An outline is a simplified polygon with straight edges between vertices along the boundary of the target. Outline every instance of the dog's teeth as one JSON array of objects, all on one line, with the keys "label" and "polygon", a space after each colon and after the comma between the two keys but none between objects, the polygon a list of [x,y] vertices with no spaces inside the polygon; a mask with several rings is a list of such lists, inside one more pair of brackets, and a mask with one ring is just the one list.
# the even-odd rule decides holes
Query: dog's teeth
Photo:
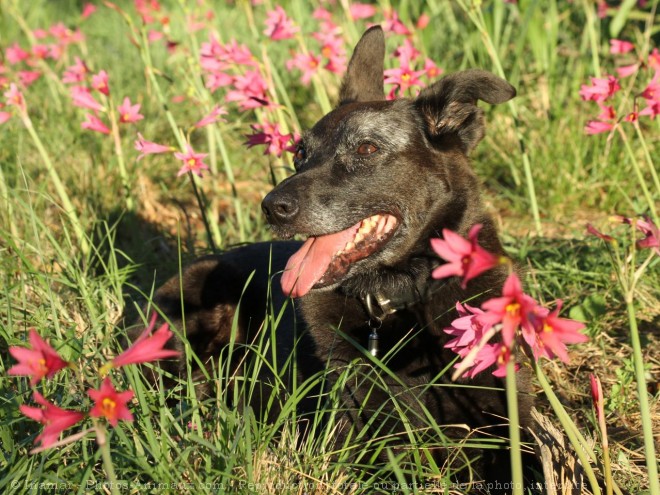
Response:
[{"label": "dog's teeth", "polygon": [[383,232],[384,229],[389,218],[384,217],[380,217],[378,222],[377,229],[377,233],[379,233]]},{"label": "dog's teeth", "polygon": [[354,250],[355,248],[355,243],[349,241],[345,246],[344,249],[344,251],[348,252]]},{"label": "dog's teeth", "polygon": [[396,225],[397,221],[395,217],[391,216],[390,215],[387,219],[387,221],[385,227],[385,232],[388,232],[392,230]]},{"label": "dog's teeth", "polygon": [[354,244],[358,244],[359,243],[364,239],[364,235],[359,230],[354,239]]}]

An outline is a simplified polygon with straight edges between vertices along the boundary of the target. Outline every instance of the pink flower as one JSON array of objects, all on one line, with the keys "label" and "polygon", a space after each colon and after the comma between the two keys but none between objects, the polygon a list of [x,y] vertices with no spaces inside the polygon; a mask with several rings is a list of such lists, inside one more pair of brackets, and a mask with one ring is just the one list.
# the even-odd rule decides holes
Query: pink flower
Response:
[{"label": "pink flower", "polygon": [[32,47],[32,53],[36,58],[40,59],[44,59],[49,56],[50,51],[50,47],[47,45],[41,44],[37,44]]},{"label": "pink flower", "polygon": [[[500,377],[506,376],[507,365],[511,359],[511,349],[502,343],[499,342],[495,343],[487,343],[478,351],[474,358],[472,366],[465,371],[465,376],[469,378],[473,378],[482,371],[496,364],[496,369],[491,373],[495,376]],[[458,363],[453,367],[458,368],[463,364]],[[517,372],[520,366],[516,363],[515,369]]]},{"label": "pink flower", "polygon": [[202,170],[208,170],[208,166],[202,161],[208,154],[195,153],[190,145],[188,143],[186,153],[175,153],[175,157],[183,162],[183,165],[177,173],[177,177],[185,174],[191,172],[202,178]]},{"label": "pink flower", "polygon": [[16,85],[17,84],[11,83],[8,91],[4,93],[6,99],[7,105],[14,106],[24,113],[27,109],[25,100],[23,95]]},{"label": "pink flower", "polygon": [[639,248],[649,248],[654,250],[660,256],[660,230],[648,216],[643,220],[637,220],[635,223],[636,228],[647,237],[636,242]]},{"label": "pink flower", "polygon": [[614,127],[614,124],[606,122],[596,121],[588,121],[584,128],[585,133],[591,135],[607,132],[611,131]]},{"label": "pink flower", "polygon": [[118,356],[112,360],[111,367],[118,367],[130,364],[139,364],[180,355],[179,351],[164,349],[164,346],[173,334],[169,329],[169,325],[166,322],[153,332],[158,314],[154,313],[152,317],[149,325],[135,342],[131,346]]},{"label": "pink flower", "polygon": [[251,109],[269,105],[266,95],[268,86],[262,75],[257,71],[246,71],[244,75],[237,76],[234,81],[234,90],[228,92],[225,100],[230,102],[234,101],[238,102],[242,110]]},{"label": "pink flower", "polygon": [[26,87],[30,86],[32,84],[41,77],[42,73],[35,71],[19,71],[18,76],[21,83]]},{"label": "pink flower", "polygon": [[17,42],[5,49],[5,58],[8,63],[12,65],[18,64],[20,62],[28,59],[30,54],[27,51],[23,50]]},{"label": "pink flower", "polygon": [[165,34],[161,31],[156,29],[151,29],[148,31],[147,38],[150,43],[153,43],[160,40],[161,40],[165,38]]},{"label": "pink flower", "polygon": [[[506,376],[507,366],[511,358],[511,348],[503,343],[494,343],[492,344],[486,344],[477,355],[475,359],[476,366],[470,372],[466,373],[466,376],[473,377],[480,371],[487,368],[495,363],[498,367],[491,373],[495,376],[500,377]],[[520,365],[516,364],[514,369],[518,371]]]},{"label": "pink flower", "polygon": [[384,70],[385,79],[383,83],[397,85],[399,89],[399,96],[405,96],[405,92],[410,88],[414,86],[424,87],[424,83],[418,78],[426,73],[424,70],[418,71],[413,71],[407,64],[403,64],[398,68]]},{"label": "pink flower", "polygon": [[79,86],[75,86],[71,88],[70,92],[72,99],[73,104],[78,107],[93,110],[99,112],[105,111],[105,107],[96,101],[91,94],[89,89],[85,87]]},{"label": "pink flower", "polygon": [[222,106],[216,105],[210,113],[193,125],[195,128],[199,128],[218,122],[224,122],[224,119],[220,118],[220,115],[225,115],[228,113]]},{"label": "pink flower", "polygon": [[54,44],[49,45],[49,52],[48,57],[53,60],[59,60],[63,57],[65,47],[59,44],[54,43]]},{"label": "pink flower", "polygon": [[279,124],[273,124],[266,121],[264,124],[254,124],[250,127],[255,131],[262,131],[246,136],[248,139],[245,143],[249,148],[258,145],[267,145],[264,154],[272,154],[280,157],[284,151],[290,150],[291,142],[294,137],[292,134],[282,134],[279,130]]},{"label": "pink flower", "polygon": [[660,83],[657,76],[646,86],[641,95],[644,99],[649,100],[660,101]]},{"label": "pink flower", "polygon": [[660,115],[660,100],[647,100],[647,107],[640,111],[638,115],[648,115],[652,120],[658,115]]},{"label": "pink flower", "polygon": [[358,3],[352,3],[349,8],[350,17],[354,20],[359,19],[363,19],[368,18],[374,16],[376,12],[376,7],[370,4]]},{"label": "pink flower", "polygon": [[145,24],[149,24],[156,21],[156,17],[159,13],[161,9],[160,3],[156,0],[135,0],[134,3],[135,8]]},{"label": "pink flower", "polygon": [[135,141],[135,149],[140,152],[140,153],[137,159],[139,161],[147,155],[152,154],[157,154],[169,152],[173,151],[174,149],[168,146],[162,145],[152,142],[144,140],[143,136],[138,132],[138,140]]},{"label": "pink flower", "polygon": [[40,408],[23,405],[18,406],[22,414],[44,425],[42,433],[35,438],[35,443],[40,441],[43,448],[48,447],[56,442],[63,431],[74,425],[83,419],[85,415],[81,412],[65,410],[47,401],[42,395],[35,391],[33,395],[34,400],[44,408]]},{"label": "pink flower", "polygon": [[461,286],[464,290],[470,280],[501,263],[501,259],[487,251],[478,244],[477,236],[483,225],[477,224],[470,229],[467,240],[455,233],[447,229],[443,229],[443,239],[431,239],[431,245],[436,254],[449,263],[442,265],[434,270],[432,274],[433,278],[444,278],[452,276],[459,276],[463,278]]},{"label": "pink flower", "polygon": [[594,120],[587,122],[584,129],[586,134],[592,135],[611,131],[614,127],[616,119],[616,110],[611,106],[604,105],[602,102],[598,102],[601,112],[597,118],[599,120]]},{"label": "pink flower", "polygon": [[593,406],[596,412],[599,423],[604,425],[605,419],[603,394],[602,389],[601,383],[598,377],[594,374],[590,374],[591,393],[592,395]]},{"label": "pink flower", "polygon": [[537,305],[533,298],[522,292],[522,285],[515,273],[510,273],[504,285],[501,297],[495,297],[483,303],[481,308],[486,311],[478,317],[481,323],[489,327],[501,323],[502,327],[502,338],[505,345],[511,347],[518,328],[522,329],[523,337],[528,344],[533,347],[535,339],[535,329],[529,317],[534,314]]},{"label": "pink flower", "polygon": [[624,54],[629,52],[634,49],[634,45],[630,42],[616,39],[610,39],[610,54]]},{"label": "pink flower", "polygon": [[446,343],[444,347],[452,350],[464,358],[473,347],[481,341],[487,328],[479,320],[476,316],[484,313],[481,309],[457,302],[456,307],[459,317],[452,322],[450,327],[444,329],[443,331],[454,338]]},{"label": "pink flower", "polygon": [[582,85],[579,93],[582,99],[588,101],[595,101],[602,102],[607,100],[621,88],[617,80],[614,76],[608,75],[604,78],[591,78],[592,84],[591,86],[586,85]]},{"label": "pink flower", "polygon": [[382,25],[383,30],[386,32],[392,32],[396,34],[407,36],[412,34],[408,28],[403,24],[399,18],[397,11],[391,8],[385,10],[385,21]]},{"label": "pink flower", "polygon": [[616,112],[613,106],[608,106],[601,104],[603,103],[598,103],[598,104],[602,112],[598,115],[597,119],[603,121],[612,121],[616,120]]},{"label": "pink flower", "polygon": [[233,83],[234,79],[232,76],[222,71],[217,71],[208,75],[207,80],[205,85],[212,93],[219,88],[228,86]]},{"label": "pink flower", "polygon": [[340,74],[345,72],[347,63],[345,46],[343,37],[340,29],[331,23],[326,23],[319,32],[314,33],[313,36],[319,43],[321,56],[327,60],[324,66],[325,69],[331,72]]},{"label": "pink flower", "polygon": [[49,28],[49,32],[62,43],[66,45],[83,41],[84,40],[84,36],[80,30],[73,31],[66,26],[61,22],[54,25]]},{"label": "pink flower", "polygon": [[117,392],[107,376],[103,381],[99,390],[88,390],[88,394],[96,403],[89,413],[90,417],[105,417],[112,426],[116,427],[119,420],[132,421],[133,417],[127,406],[128,401],[132,399],[134,393],[130,390],[123,392]]},{"label": "pink flower", "polygon": [[9,352],[19,363],[8,370],[9,375],[31,376],[30,384],[34,385],[45,377],[50,378],[55,375],[58,371],[68,366],[68,365],[50,345],[39,336],[40,335],[32,327],[29,331],[29,341],[32,349],[20,347],[10,347]]},{"label": "pink flower", "polygon": [[443,69],[439,68],[429,57],[425,61],[424,70],[426,77],[430,79],[434,79],[439,76],[443,73]]},{"label": "pink flower", "polygon": [[638,121],[639,117],[639,113],[635,111],[629,113],[624,117],[624,121],[629,122],[634,122]]},{"label": "pink flower", "polygon": [[[237,40],[232,40],[223,46],[218,43],[213,47],[214,55],[217,59],[240,66],[247,66],[258,67],[258,62],[247,46],[243,44],[238,44]],[[203,58],[204,56],[204,51],[200,51]],[[202,44],[202,49],[205,47]]]},{"label": "pink flower", "polygon": [[111,130],[96,116],[92,114],[87,114],[85,121],[80,124],[83,129],[87,129],[105,134],[111,134]]},{"label": "pink flower", "polygon": [[[569,359],[565,344],[569,344],[582,343],[588,341],[588,337],[580,332],[584,327],[584,324],[574,320],[562,318],[558,316],[562,306],[562,301],[558,299],[556,309],[552,312],[542,311],[540,320],[536,322],[537,326],[537,338],[536,345],[532,347],[534,353],[537,358],[543,356],[551,359],[556,356],[564,362],[568,363]],[[544,317],[543,313],[548,313]]]},{"label": "pink flower", "polygon": [[421,30],[425,29],[428,25],[430,21],[430,17],[428,14],[424,13],[418,18],[416,25],[417,29]]},{"label": "pink flower", "polygon": [[658,48],[654,48],[650,54],[648,56],[648,66],[652,69],[656,71],[660,70],[660,52]]},{"label": "pink flower", "polygon": [[[472,307],[466,304],[464,306],[457,302],[456,307],[460,317],[452,322],[451,327],[444,329],[444,332],[455,337],[443,346],[455,352],[464,359],[471,359],[469,366],[465,371],[465,376],[472,378],[497,362],[498,368],[492,373],[497,376],[504,376],[506,372],[506,367],[511,355],[510,349],[501,343],[493,343],[481,342],[488,337],[487,331],[490,327],[480,322],[480,316],[484,313],[481,309]],[[482,346],[472,358],[467,357],[477,346]],[[459,369],[465,365],[465,361],[458,363],[453,367]]]},{"label": "pink flower", "polygon": [[84,81],[86,76],[89,71],[84,61],[82,61],[79,57],[75,57],[75,62],[73,66],[68,67],[63,76],[61,80],[65,83],[72,83],[76,84]]},{"label": "pink flower", "polygon": [[145,117],[139,113],[140,108],[142,104],[136,103],[135,105],[131,105],[130,99],[128,97],[124,97],[123,104],[116,108],[120,116],[119,122],[124,123],[133,123],[141,120]]},{"label": "pink flower", "polygon": [[614,242],[615,240],[613,237],[602,233],[595,228],[592,224],[588,223],[586,226],[586,229],[588,233],[597,237],[607,242]]},{"label": "pink flower", "polygon": [[88,2],[84,4],[83,9],[81,15],[82,19],[85,19],[92,15],[97,9],[94,5]]},{"label": "pink flower", "polygon": [[280,40],[292,38],[299,29],[298,27],[294,26],[293,21],[287,17],[285,10],[278,4],[275,9],[267,13],[267,18],[265,21],[267,28],[264,32],[264,34],[274,40]]},{"label": "pink flower", "polygon": [[0,125],[4,124],[6,122],[11,118],[12,114],[8,112],[0,111]]},{"label": "pink flower", "polygon": [[92,88],[107,96],[109,95],[109,80],[107,72],[105,70],[101,70],[99,73],[92,76],[92,82],[91,84]]},{"label": "pink flower", "polygon": [[403,44],[395,49],[394,54],[399,60],[401,66],[408,66],[410,62],[415,60],[420,56],[420,51],[417,49],[409,38],[405,38]]},{"label": "pink flower", "polygon": [[298,53],[291,59],[286,62],[286,66],[289,71],[295,68],[302,72],[301,82],[305,85],[310,83],[313,76],[318,70],[320,66],[320,59],[312,53]]},{"label": "pink flower", "polygon": [[199,19],[193,15],[191,15],[186,17],[186,28],[189,33],[194,33],[203,29],[207,26],[203,19]]}]

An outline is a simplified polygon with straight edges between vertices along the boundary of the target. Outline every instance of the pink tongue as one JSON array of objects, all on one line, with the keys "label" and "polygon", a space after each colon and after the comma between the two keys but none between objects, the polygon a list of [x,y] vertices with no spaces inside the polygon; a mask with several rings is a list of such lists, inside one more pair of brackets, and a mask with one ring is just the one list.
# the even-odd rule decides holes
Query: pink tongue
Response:
[{"label": "pink tongue", "polygon": [[315,237],[309,237],[297,252],[290,256],[281,279],[281,286],[284,294],[294,298],[304,296],[321,278],[326,271],[335,253],[341,250],[348,242],[353,240],[360,224],[358,224],[338,233]]}]

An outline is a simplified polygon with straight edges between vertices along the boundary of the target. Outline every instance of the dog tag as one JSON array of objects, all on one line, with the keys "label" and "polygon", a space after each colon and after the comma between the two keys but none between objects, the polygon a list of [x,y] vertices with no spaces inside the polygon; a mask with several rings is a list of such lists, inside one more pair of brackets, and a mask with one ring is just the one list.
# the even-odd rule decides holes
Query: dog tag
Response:
[{"label": "dog tag", "polygon": [[368,349],[371,355],[375,357],[377,357],[378,351],[378,345],[379,337],[376,331],[374,330],[373,329],[369,336],[368,341]]}]

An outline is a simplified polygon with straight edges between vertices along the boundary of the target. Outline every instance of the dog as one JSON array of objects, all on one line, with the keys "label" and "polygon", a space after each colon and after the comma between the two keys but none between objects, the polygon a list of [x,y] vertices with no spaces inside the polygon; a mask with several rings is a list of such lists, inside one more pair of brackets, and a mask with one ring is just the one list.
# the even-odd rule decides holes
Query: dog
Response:
[{"label": "dog", "polygon": [[[357,362],[378,378],[379,387],[352,379],[343,384],[333,407],[342,411],[338,439],[346,438],[349,428],[378,428],[377,434],[405,437],[405,423],[393,412],[393,396],[407,414],[408,427],[425,427],[430,416],[448,437],[465,437],[464,425],[492,436],[508,437],[506,398],[500,380],[487,371],[472,380],[460,381],[471,386],[455,386],[447,375],[457,355],[443,347],[449,338],[443,331],[456,317],[455,302],[470,300],[473,305],[499,292],[507,275],[505,267],[494,268],[462,287],[457,277],[435,281],[430,273],[443,262],[431,249],[430,239],[440,237],[446,228],[465,236],[473,225],[481,223],[480,244],[494,255],[505,255],[493,222],[480,200],[479,183],[467,158],[485,134],[484,114],[476,102],[499,104],[515,97],[515,89],[501,78],[482,70],[467,70],[448,75],[422,90],[416,98],[385,100],[383,82],[385,43],[381,27],[370,28],[356,45],[340,90],[338,105],[300,138],[294,156],[295,174],[280,182],[262,201],[263,212],[274,233],[286,239],[296,235],[307,237],[304,242],[287,240],[254,244],[197,260],[155,292],[154,305],[185,338],[201,363],[212,363],[221,353],[236,370],[247,354],[236,347],[231,355],[226,354],[229,343],[252,343],[264,325],[267,304],[282,315],[272,339],[278,363],[284,363],[294,352],[299,383],[327,370],[325,389],[313,388],[300,403],[300,416],[316,413],[322,395],[338,383],[341,370]],[[479,452],[478,475],[490,481],[509,481],[507,449]],[[252,396],[254,410],[263,410],[275,379],[276,365],[259,375],[261,393]],[[527,393],[519,394],[520,416],[526,418],[532,403]],[[195,381],[202,381],[202,370],[196,370]],[[178,372],[187,368],[180,362]]]}]

